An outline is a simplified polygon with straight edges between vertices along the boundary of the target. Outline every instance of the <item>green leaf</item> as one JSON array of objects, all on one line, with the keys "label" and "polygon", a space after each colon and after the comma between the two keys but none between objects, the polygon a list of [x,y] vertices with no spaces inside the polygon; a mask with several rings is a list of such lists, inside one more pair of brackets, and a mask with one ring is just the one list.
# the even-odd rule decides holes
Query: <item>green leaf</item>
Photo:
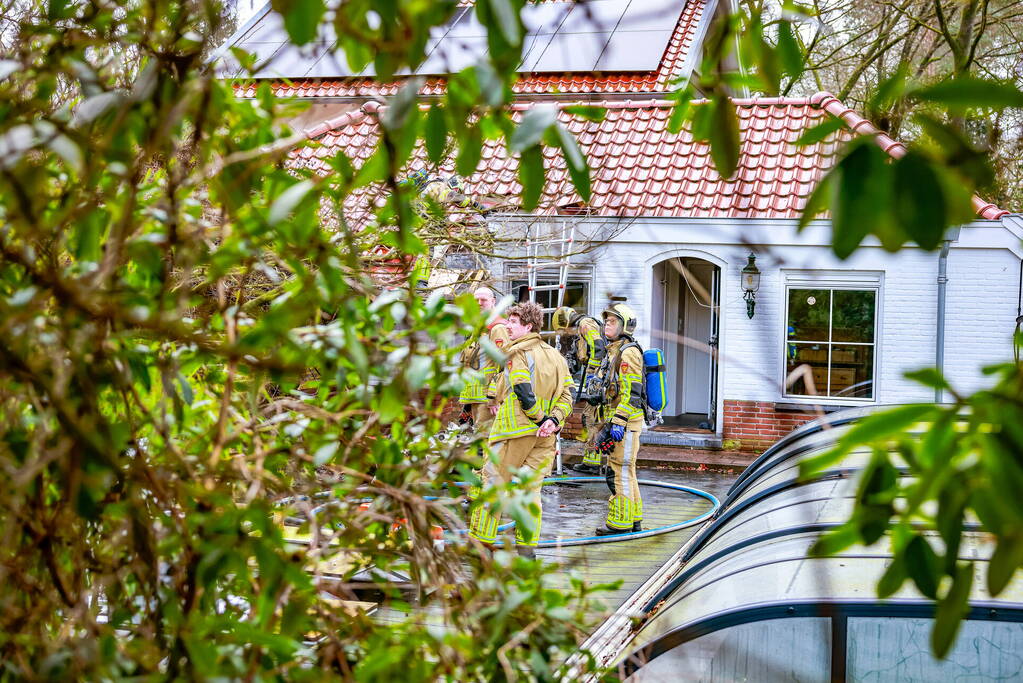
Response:
[{"label": "green leaf", "polygon": [[303,180],[289,187],[276,198],[268,211],[267,221],[272,226],[276,225],[288,217],[315,187],[315,183],[310,180]]},{"label": "green leaf", "polygon": [[851,150],[839,163],[837,168],[838,178],[837,196],[833,206],[833,252],[841,259],[848,258],[870,232],[882,235],[889,219],[891,188],[891,169],[887,162],[889,157],[871,141],[865,139],[852,144]]},{"label": "green leaf", "polygon": [[589,168],[585,157],[573,135],[558,122],[555,127],[560,145],[567,163],[569,173],[575,188],[584,202],[589,202],[591,194]]},{"label": "green leaf", "polygon": [[543,192],[545,182],[544,163],[542,148],[537,145],[522,152],[518,169],[519,179],[523,187],[522,196],[523,210],[528,211],[535,209]]},{"label": "green leaf", "polygon": [[989,108],[1000,110],[1008,107],[1015,108],[1023,108],[1023,93],[1014,85],[991,80],[968,77],[960,77],[916,90],[911,94],[918,99],[942,104],[956,111],[965,111],[970,109]]},{"label": "green leaf", "polygon": [[933,250],[940,244],[947,226],[946,203],[941,182],[930,162],[917,152],[910,151],[902,158],[896,161],[893,169],[895,178],[894,193],[894,203],[895,215],[900,225],[911,238],[925,250]]},{"label": "green leaf", "polygon": [[313,464],[316,466],[320,466],[331,460],[339,448],[340,442],[336,441],[331,441],[317,449],[313,456]]},{"label": "green leaf", "polygon": [[356,188],[365,186],[373,183],[386,181],[389,172],[388,155],[387,148],[381,145],[376,150],[371,157],[362,164],[355,177],[354,185]]},{"label": "green leaf", "polygon": [[283,17],[286,30],[292,43],[301,46],[313,41],[316,37],[318,28],[325,12],[325,6],[322,0],[271,0],[271,5],[274,10]]},{"label": "green leaf", "polygon": [[963,618],[968,612],[968,602],[973,580],[973,563],[964,563],[958,567],[949,592],[938,604],[935,611],[934,624],[931,635],[931,647],[936,657],[942,659],[947,655],[954,641]]},{"label": "green leaf", "polygon": [[563,108],[562,111],[567,114],[579,117],[592,122],[599,122],[605,119],[607,112],[607,108],[598,106],[586,105],[571,105]]},{"label": "green leaf", "polygon": [[877,584],[877,593],[879,598],[885,598],[889,597],[899,590],[908,577],[905,564],[901,555],[898,555],[893,558]]},{"label": "green leaf", "polygon": [[483,96],[485,103],[491,107],[498,107],[504,102],[505,96],[505,85],[503,80],[499,77],[492,64],[487,59],[481,59],[473,68],[480,91]]},{"label": "green leaf", "polygon": [[126,356],[133,379],[139,382],[147,394],[152,387],[149,368],[145,361],[144,357],[139,354],[129,352]]},{"label": "green leaf", "polygon": [[868,110],[874,112],[887,107],[902,97],[906,89],[907,67],[905,64],[900,64],[895,74],[881,83],[868,102]]},{"label": "green leaf", "polygon": [[444,157],[447,141],[447,126],[445,113],[442,107],[435,105],[430,108],[426,118],[424,131],[426,147],[429,159],[435,164],[439,164]]},{"label": "green leaf", "polygon": [[909,541],[903,554],[908,574],[922,594],[932,599],[936,599],[939,581],[942,574],[939,559],[927,541],[922,536],[916,535]]},{"label": "green leaf", "polygon": [[70,0],[48,0],[47,7],[47,19],[52,22],[61,19],[65,19],[72,16],[75,12],[76,6],[71,3]]},{"label": "green leaf", "polygon": [[843,438],[841,442],[863,443],[889,437],[902,432],[921,421],[928,421],[938,411],[932,404],[908,404],[873,414],[860,420]]},{"label": "green leaf", "polygon": [[813,557],[826,557],[835,555],[860,541],[859,533],[855,526],[847,523],[821,536],[809,549],[808,554]]},{"label": "green leaf", "polygon": [[507,43],[511,46],[515,46],[519,44],[521,40],[520,20],[517,12],[512,6],[510,0],[484,0],[488,2],[493,14],[496,17],[499,30]]},{"label": "green leaf", "polygon": [[715,97],[712,104],[713,110],[713,124],[710,130],[709,140],[712,158],[716,170],[722,178],[730,178],[735,172],[738,164],[740,148],[740,138],[738,118],[735,108],[727,96],[721,95]]},{"label": "green leaf", "polygon": [[1023,564],[1023,537],[1018,535],[1000,538],[988,564],[987,571],[987,590],[993,596],[997,596],[1004,590],[1016,572]]},{"label": "green leaf", "polygon": [[781,20],[778,25],[778,39],[777,48],[784,71],[793,81],[797,80],[804,70],[804,58],[797,39],[788,20]]},{"label": "green leaf", "polygon": [[798,231],[802,231],[814,219],[821,214],[826,212],[834,199],[835,190],[837,186],[836,173],[828,172],[820,181],[814,189],[807,201],[800,216],[798,227]]},{"label": "green leaf", "polygon": [[382,126],[389,131],[396,131],[402,129],[407,123],[412,110],[418,106],[418,95],[424,81],[422,77],[414,77],[401,87],[391,100],[380,120]]},{"label": "green leaf", "polygon": [[908,379],[918,382],[926,386],[937,389],[949,390],[952,388],[941,372],[935,368],[929,367],[913,371],[907,372],[903,375]]},{"label": "green leaf", "polygon": [[456,169],[459,174],[463,176],[468,176],[475,172],[478,165],[482,157],[482,140],[480,130],[478,126],[472,126],[459,138],[459,150],[456,160]]},{"label": "green leaf", "polygon": [[180,373],[178,373],[176,378],[181,390],[182,399],[186,404],[191,405],[194,400],[194,393],[187,379]]},{"label": "green leaf", "polygon": [[839,131],[848,129],[847,124],[841,119],[829,114],[827,119],[807,130],[798,138],[794,144],[798,146],[804,146],[814,144],[822,141]]},{"label": "green leaf", "polygon": [[518,126],[515,130],[509,143],[509,149],[513,152],[520,152],[539,143],[548,129],[557,122],[557,107],[552,104],[539,104],[532,107],[526,112]]},{"label": "green leaf", "polygon": [[685,122],[689,120],[692,109],[692,105],[693,91],[688,85],[682,89],[669,95],[669,99],[673,100],[674,102],[667,126],[668,130],[671,134],[676,135],[681,132]]}]

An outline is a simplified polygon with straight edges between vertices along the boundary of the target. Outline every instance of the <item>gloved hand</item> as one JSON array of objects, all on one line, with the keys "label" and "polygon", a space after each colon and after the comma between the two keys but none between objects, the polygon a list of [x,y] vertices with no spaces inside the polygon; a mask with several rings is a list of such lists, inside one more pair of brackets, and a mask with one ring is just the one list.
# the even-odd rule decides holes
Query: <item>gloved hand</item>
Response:
[{"label": "gloved hand", "polygon": [[470,410],[470,406],[464,403],[461,407],[461,411],[458,417],[458,424],[460,425],[467,424],[472,425],[474,421]]},{"label": "gloved hand", "polygon": [[623,440],[625,433],[625,426],[617,424],[613,424],[610,428],[609,433],[610,438],[615,442],[619,442]]},{"label": "gloved hand", "polygon": [[614,450],[616,441],[610,435],[610,426],[605,426],[603,430],[598,434],[594,444],[594,450],[603,455],[610,455]]}]

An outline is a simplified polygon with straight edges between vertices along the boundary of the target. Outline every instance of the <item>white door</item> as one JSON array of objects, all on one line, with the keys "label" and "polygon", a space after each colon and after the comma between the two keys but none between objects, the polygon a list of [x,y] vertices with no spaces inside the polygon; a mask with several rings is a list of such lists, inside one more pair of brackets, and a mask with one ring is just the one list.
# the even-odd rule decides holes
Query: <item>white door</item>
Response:
[{"label": "white door", "polygon": [[[686,264],[690,277],[698,282],[688,286],[682,281],[684,305],[684,336],[702,345],[706,345],[710,341],[712,334],[712,301],[707,301],[707,294],[712,291],[712,277],[714,265],[703,261],[688,260]],[[706,350],[688,345],[684,347],[682,363],[682,396],[683,404],[679,412],[702,414],[706,414],[710,392],[711,358]]]}]

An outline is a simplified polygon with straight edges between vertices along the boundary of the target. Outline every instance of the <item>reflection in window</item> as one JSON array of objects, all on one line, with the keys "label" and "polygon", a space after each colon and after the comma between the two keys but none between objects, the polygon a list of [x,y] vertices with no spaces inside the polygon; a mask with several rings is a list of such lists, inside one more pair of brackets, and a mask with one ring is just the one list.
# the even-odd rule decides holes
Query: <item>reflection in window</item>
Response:
[{"label": "reflection in window", "polygon": [[713,632],[682,644],[654,659],[628,679],[629,683],[649,683],[665,681],[707,682],[768,681],[820,682],[830,678],[831,619],[818,617],[795,617],[736,625]]},{"label": "reflection in window", "polygon": [[874,399],[874,361],[876,330],[876,290],[856,290],[788,288],[786,362],[786,376],[793,378],[785,390],[786,395],[815,396]]},{"label": "reflection in window", "polygon": [[892,682],[969,681],[1017,681],[1023,679],[1023,623],[964,620],[953,648],[945,660],[935,660],[930,649],[930,634],[934,620],[884,617],[849,618],[847,668],[847,681],[875,683]]}]

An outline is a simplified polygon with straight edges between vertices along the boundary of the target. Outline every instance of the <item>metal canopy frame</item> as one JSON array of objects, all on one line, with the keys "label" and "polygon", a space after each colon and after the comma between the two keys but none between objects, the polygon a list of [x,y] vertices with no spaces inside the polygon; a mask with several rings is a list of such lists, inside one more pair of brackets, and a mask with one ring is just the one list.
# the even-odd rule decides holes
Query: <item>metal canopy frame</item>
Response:
[{"label": "metal canopy frame", "polygon": [[[848,651],[848,619],[852,617],[880,617],[933,618],[934,605],[920,600],[894,600],[884,603],[855,600],[830,600],[807,602],[776,603],[737,608],[671,631],[625,658],[621,663],[625,676],[632,675],[648,662],[689,641],[728,627],[757,622],[800,617],[830,617],[831,627],[831,666],[830,681],[845,682]],[[965,621],[996,621],[1016,623],[1023,623],[1023,608],[996,601],[975,601],[971,605]]]}]

